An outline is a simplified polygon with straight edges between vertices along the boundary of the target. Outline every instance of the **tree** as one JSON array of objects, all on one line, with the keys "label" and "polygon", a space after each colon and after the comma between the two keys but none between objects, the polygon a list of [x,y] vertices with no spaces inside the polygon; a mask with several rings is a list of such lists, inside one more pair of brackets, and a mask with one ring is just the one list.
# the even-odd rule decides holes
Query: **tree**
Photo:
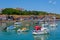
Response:
[{"label": "tree", "polygon": [[3,10],[2,11],[3,14],[7,14],[10,15],[15,14],[19,15],[21,11],[19,10],[18,10],[11,8],[6,8]]},{"label": "tree", "polygon": [[[30,11],[24,10],[24,11],[11,8],[6,8],[2,10],[2,14],[12,15],[16,14],[17,15],[45,15],[50,14],[55,15],[53,13],[49,13],[42,11]],[[57,15],[57,14],[56,13],[56,15]]]}]

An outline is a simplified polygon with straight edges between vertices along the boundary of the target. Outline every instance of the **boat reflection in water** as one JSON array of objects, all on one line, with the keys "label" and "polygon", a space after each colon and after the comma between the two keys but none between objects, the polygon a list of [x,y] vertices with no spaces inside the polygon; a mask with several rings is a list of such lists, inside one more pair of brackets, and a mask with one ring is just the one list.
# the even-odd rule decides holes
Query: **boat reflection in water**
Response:
[{"label": "boat reflection in water", "polygon": [[49,27],[51,31],[52,29],[52,31],[57,29],[57,27]]},{"label": "boat reflection in water", "polygon": [[46,35],[34,35],[34,40],[47,40],[49,35],[48,34]]}]

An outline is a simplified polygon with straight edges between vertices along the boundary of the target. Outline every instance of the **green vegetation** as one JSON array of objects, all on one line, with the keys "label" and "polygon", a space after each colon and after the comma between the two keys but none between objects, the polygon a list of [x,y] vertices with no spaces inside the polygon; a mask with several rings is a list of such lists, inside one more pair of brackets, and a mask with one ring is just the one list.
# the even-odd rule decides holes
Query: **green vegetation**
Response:
[{"label": "green vegetation", "polygon": [[16,14],[17,15],[40,15],[49,14],[47,12],[39,11],[31,11],[23,10],[19,10],[11,8],[6,8],[2,10],[2,14],[12,15]]},{"label": "green vegetation", "polygon": [[57,18],[60,18],[60,14],[50,13],[42,11],[31,11],[18,9],[10,8],[6,8],[2,10],[2,14],[3,14],[7,15],[5,14],[10,15],[39,15],[40,16],[49,14],[53,16],[54,15],[56,15]]},{"label": "green vegetation", "polygon": [[58,18],[56,19],[60,19],[60,14],[52,13],[50,13],[42,11],[34,11],[22,10],[18,8],[19,9],[10,8],[6,8],[2,10],[1,14],[8,15],[23,15],[21,16],[26,15],[24,16],[29,15],[35,15],[44,16],[50,14],[51,16],[55,16],[54,15]]},{"label": "green vegetation", "polygon": [[12,13],[12,15],[15,14],[19,15],[20,14],[20,10],[18,10],[11,8],[6,8],[2,10],[2,14],[4,14],[11,15]]}]

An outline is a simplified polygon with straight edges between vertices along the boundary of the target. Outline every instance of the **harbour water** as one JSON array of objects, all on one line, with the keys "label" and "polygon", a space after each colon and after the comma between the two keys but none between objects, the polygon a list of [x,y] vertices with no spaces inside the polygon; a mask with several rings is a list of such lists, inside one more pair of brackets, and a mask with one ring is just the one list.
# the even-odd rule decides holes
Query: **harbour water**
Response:
[{"label": "harbour water", "polygon": [[49,30],[50,28],[50,33],[45,35],[33,35],[31,30],[32,30],[32,26],[31,29],[29,31],[30,32],[26,32],[18,33],[13,31],[11,32],[2,32],[1,30],[0,35],[0,40],[60,40],[60,21],[55,22],[59,25],[56,27],[50,27]]}]

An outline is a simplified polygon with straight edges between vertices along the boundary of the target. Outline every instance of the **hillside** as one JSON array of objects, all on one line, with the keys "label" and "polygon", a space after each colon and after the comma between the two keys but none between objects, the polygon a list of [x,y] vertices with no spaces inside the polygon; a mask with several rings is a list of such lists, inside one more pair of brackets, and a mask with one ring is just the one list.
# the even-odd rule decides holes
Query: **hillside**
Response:
[{"label": "hillside", "polygon": [[22,10],[11,8],[6,8],[2,10],[0,14],[3,15],[3,14],[6,15],[11,15],[15,17],[18,17],[18,15],[22,17],[28,17],[32,15],[38,15],[40,17],[47,15],[54,16],[54,15],[58,18],[56,19],[60,19],[60,14],[54,13],[50,13],[43,11],[36,11],[32,10],[34,11],[29,10],[31,11],[26,10]]}]

